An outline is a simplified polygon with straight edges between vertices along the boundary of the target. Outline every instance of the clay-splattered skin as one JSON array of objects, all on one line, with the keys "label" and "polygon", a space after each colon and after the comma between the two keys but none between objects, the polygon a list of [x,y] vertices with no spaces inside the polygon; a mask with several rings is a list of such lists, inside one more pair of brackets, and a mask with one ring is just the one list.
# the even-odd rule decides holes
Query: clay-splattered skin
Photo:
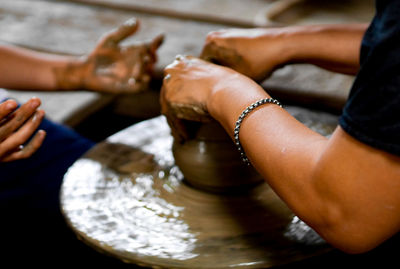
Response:
[{"label": "clay-splattered skin", "polygon": [[58,88],[66,90],[84,89],[102,92],[115,93],[131,93],[140,91],[146,89],[150,81],[154,65],[157,59],[156,52],[163,40],[163,35],[159,35],[149,42],[142,42],[129,46],[123,47],[119,45],[120,42],[137,31],[139,27],[139,22],[135,19],[131,19],[115,30],[108,33],[100,40],[95,48],[89,55],[82,57],[74,63],[69,64],[66,68],[58,68],[54,69]]},{"label": "clay-splattered skin", "polygon": [[200,58],[205,60],[229,67],[259,82],[264,80],[270,76],[276,69],[286,63],[285,53],[282,52],[283,48],[277,36],[285,35],[285,29],[281,28],[256,28],[252,29],[225,29],[208,33]]},{"label": "clay-splattered skin", "polygon": [[[193,122],[211,122],[212,118],[203,103],[207,99],[205,90],[203,76],[210,71],[212,73],[212,69],[217,72],[215,65],[191,56],[187,56],[177,55],[174,62],[167,66],[164,70],[165,75],[162,86],[160,99],[161,107],[161,112],[166,116],[168,123],[171,128],[171,132],[175,140],[182,143],[190,138],[191,127]],[[181,77],[191,76],[195,73],[193,82],[190,86],[183,89],[181,85]],[[208,83],[212,84],[213,78],[207,75]],[[191,98],[187,98],[192,94],[196,94],[198,98]],[[191,68],[195,69],[195,72]],[[203,101],[198,101],[198,99]]]}]

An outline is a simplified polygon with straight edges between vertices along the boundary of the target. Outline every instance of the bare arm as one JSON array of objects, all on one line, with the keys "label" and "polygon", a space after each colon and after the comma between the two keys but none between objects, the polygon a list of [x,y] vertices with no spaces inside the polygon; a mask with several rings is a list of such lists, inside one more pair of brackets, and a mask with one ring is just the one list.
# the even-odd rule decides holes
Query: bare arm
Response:
[{"label": "bare arm", "polygon": [[[240,140],[251,162],[276,192],[300,218],[311,226],[332,245],[349,252],[362,252],[373,248],[398,231],[400,224],[400,199],[398,193],[400,189],[400,158],[373,148],[357,141],[338,127],[329,140],[310,130],[289,115],[285,110],[273,104],[258,108],[247,117],[241,125]],[[221,122],[229,134],[233,137],[234,125],[242,110],[254,101],[269,96],[258,89],[251,89],[252,95],[229,85],[229,89],[218,92],[216,98],[210,97],[210,114]]]},{"label": "bare arm", "polygon": [[368,25],[366,24],[351,24],[349,25],[294,26],[293,27],[271,28],[241,29],[229,29],[210,33],[207,37],[201,58],[227,66],[258,81],[262,80],[269,76],[273,71],[282,66],[293,63],[310,63],[332,71],[350,74],[356,74],[359,68],[359,53],[362,38]]},{"label": "bare arm", "polygon": [[[251,112],[242,123],[240,131],[240,141],[251,162],[275,191],[301,219],[312,227],[331,244],[347,252],[356,253],[366,251],[376,246],[399,230],[400,224],[400,181],[400,158],[362,144],[348,135],[339,126],[329,140],[307,128],[279,106],[268,104],[260,107]],[[236,121],[243,110],[253,102],[270,96],[259,85],[252,80],[227,68],[215,65],[193,58],[181,58],[167,68],[162,94],[163,113],[167,115],[175,103],[195,106],[209,113],[220,122],[232,137]]]},{"label": "bare arm", "polygon": [[359,57],[362,38],[367,28],[368,24],[352,24],[350,25],[309,26],[307,27],[302,27],[297,31],[294,29],[292,36],[288,42],[289,50],[291,55],[288,61],[295,63],[311,63],[331,71],[353,75],[357,73],[360,66]]},{"label": "bare arm", "polygon": [[163,41],[163,36],[158,36],[150,41],[124,47],[119,46],[120,42],[137,31],[140,25],[137,20],[129,20],[118,28],[104,35],[90,54],[80,57],[59,55],[39,52],[8,45],[0,45],[0,87],[22,90],[88,90],[114,93],[129,92],[135,92],[145,89],[150,80],[156,58],[156,51]]},{"label": "bare arm", "polygon": [[0,65],[0,86],[5,88],[27,90],[54,90],[58,89],[54,69],[65,69],[71,65],[77,65],[80,63],[78,58],[44,53],[34,51],[9,45],[0,45],[0,56],[1,60]]},{"label": "bare arm", "polygon": [[[242,124],[240,136],[240,140],[251,162],[277,193],[300,218],[311,226],[331,244],[348,252],[364,252],[376,246],[399,230],[400,224],[400,198],[398,194],[400,187],[400,158],[363,144],[348,135],[339,127],[329,140],[313,132],[289,115],[285,110],[273,105],[267,105],[252,112]],[[268,96],[263,90],[249,82],[246,91],[236,88],[237,84],[230,83],[226,88],[211,95],[207,107],[212,116],[222,123],[228,133],[233,137],[234,125],[242,110],[254,101]]]}]

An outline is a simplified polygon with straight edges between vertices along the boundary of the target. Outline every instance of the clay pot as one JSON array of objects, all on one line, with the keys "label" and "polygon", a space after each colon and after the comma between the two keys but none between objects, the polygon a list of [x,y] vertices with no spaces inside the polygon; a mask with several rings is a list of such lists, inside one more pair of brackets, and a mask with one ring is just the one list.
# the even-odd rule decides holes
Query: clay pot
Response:
[{"label": "clay pot", "polygon": [[240,159],[240,155],[233,142],[220,124],[216,121],[212,121],[208,123],[192,123],[192,134],[191,138],[181,143],[175,140],[172,149],[176,164],[180,169],[184,176],[188,184],[200,189],[213,192],[230,192],[245,191],[264,181],[252,166],[248,166]]}]

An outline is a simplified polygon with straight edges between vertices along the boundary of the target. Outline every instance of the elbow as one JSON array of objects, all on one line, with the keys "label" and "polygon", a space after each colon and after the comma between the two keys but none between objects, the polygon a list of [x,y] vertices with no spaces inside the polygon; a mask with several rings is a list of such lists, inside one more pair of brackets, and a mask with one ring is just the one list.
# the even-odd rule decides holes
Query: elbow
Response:
[{"label": "elbow", "polygon": [[387,238],[387,234],[376,226],[370,223],[369,224],[355,213],[351,214],[347,208],[339,204],[330,204],[329,206],[325,206],[323,214],[320,214],[320,218],[315,222],[309,224],[328,244],[341,251],[348,254],[359,254],[367,252],[373,249],[382,243]]},{"label": "elbow", "polygon": [[[349,196],[344,193],[346,191],[331,191],[335,189],[334,186],[317,186],[320,191],[315,191],[321,195],[315,195],[317,200],[312,214],[307,216],[310,226],[329,244],[341,251],[350,254],[359,254],[367,252],[378,246],[390,236],[388,232],[384,230],[384,225],[381,225],[380,221],[375,218],[370,218],[373,213],[364,210],[360,210],[360,206],[357,206],[357,202],[352,198],[355,196]],[[321,187],[325,190],[330,190],[321,192]]]},{"label": "elbow", "polygon": [[[337,229],[332,229],[328,232],[321,232],[322,236],[326,241],[328,243],[335,248],[345,253],[350,254],[360,254],[365,253],[375,248],[383,242],[375,239],[369,235],[360,233],[356,228],[354,231],[342,231],[346,229],[340,228],[335,228]],[[344,226],[347,224],[343,224],[340,226]]]}]

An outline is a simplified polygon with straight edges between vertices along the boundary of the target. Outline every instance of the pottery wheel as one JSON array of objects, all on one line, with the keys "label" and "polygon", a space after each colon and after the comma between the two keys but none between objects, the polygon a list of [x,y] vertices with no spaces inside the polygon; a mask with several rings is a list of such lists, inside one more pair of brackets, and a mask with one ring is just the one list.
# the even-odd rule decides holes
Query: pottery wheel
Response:
[{"label": "pottery wheel", "polygon": [[[95,147],[73,165],[65,175],[61,196],[62,209],[68,223],[80,239],[97,250],[113,256],[126,262],[156,268],[266,268],[289,263],[325,253],[331,249],[314,231],[295,216],[264,182],[246,193],[228,195],[214,194],[193,188],[187,185],[178,167],[175,166],[171,150],[172,139],[169,127],[164,117],[160,116],[132,126],[112,136]],[[286,109],[306,124],[326,135],[330,135],[337,123],[337,118],[331,115],[318,113],[300,108],[293,107]]]}]

